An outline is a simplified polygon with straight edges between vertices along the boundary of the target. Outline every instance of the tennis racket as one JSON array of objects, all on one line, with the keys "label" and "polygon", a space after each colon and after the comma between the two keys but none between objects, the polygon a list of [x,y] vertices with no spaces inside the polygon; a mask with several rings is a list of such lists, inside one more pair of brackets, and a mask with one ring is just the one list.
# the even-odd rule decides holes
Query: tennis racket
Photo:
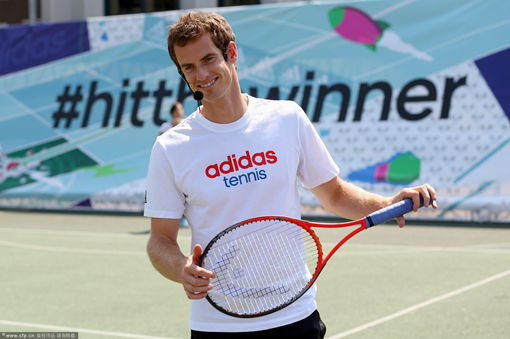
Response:
[{"label": "tennis racket", "polygon": [[[249,219],[232,225],[214,237],[206,247],[199,261],[199,265],[215,273],[216,277],[211,280],[212,287],[206,298],[212,306],[224,313],[235,317],[250,318],[269,314],[288,306],[298,299],[311,287],[330,258],[344,243],[358,233],[368,228],[385,222],[412,211],[413,203],[411,199],[407,199],[375,212],[364,218],[355,221],[337,224],[328,224],[314,223],[282,216],[266,216]],[[359,226],[348,234],[324,257],[320,240],[312,228],[337,228],[351,226]],[[420,197],[422,207],[424,198]]]}]

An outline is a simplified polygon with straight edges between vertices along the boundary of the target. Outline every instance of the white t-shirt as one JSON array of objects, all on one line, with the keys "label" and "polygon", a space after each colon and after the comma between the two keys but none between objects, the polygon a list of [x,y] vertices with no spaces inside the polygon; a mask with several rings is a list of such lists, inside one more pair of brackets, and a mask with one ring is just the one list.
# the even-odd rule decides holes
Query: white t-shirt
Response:
[{"label": "white t-shirt", "polygon": [[[298,192],[298,178],[306,187],[313,188],[334,178],[339,170],[313,126],[302,109],[293,101],[276,101],[249,97],[248,109],[241,119],[229,124],[214,124],[196,111],[177,126],[157,138],[152,151],[147,180],[147,198],[144,215],[150,217],[179,219],[185,213],[193,234],[191,248],[198,243],[204,248],[215,235],[230,225],[248,218],[266,215],[283,215],[300,219],[300,202]],[[297,301],[289,306],[272,314],[255,318],[236,318],[219,312],[204,299],[191,301],[190,329],[200,331],[238,332],[262,330],[282,326],[304,319],[316,309],[315,298],[316,290],[314,286]]]},{"label": "white t-shirt", "polygon": [[159,132],[161,134],[165,132],[171,128],[172,128],[172,123],[167,121],[168,122],[164,122],[160,127]]}]

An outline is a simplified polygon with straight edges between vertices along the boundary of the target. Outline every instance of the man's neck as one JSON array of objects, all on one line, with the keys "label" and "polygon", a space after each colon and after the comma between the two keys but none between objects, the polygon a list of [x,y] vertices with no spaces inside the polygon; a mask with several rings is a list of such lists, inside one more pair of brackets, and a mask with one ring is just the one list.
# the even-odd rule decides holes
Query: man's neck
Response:
[{"label": "man's neck", "polygon": [[207,119],[215,123],[224,124],[231,123],[237,121],[246,113],[248,106],[248,96],[243,94],[239,90],[238,94],[212,102],[204,101],[202,106],[200,108],[200,113]]}]

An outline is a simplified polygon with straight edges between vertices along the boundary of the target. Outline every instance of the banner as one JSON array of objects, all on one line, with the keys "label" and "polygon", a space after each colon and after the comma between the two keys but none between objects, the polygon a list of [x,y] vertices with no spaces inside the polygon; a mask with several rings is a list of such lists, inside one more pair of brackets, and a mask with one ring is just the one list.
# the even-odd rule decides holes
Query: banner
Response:
[{"label": "banner", "polygon": [[[493,0],[453,0],[445,2],[386,0],[382,1],[333,1],[219,8],[214,10],[225,16],[234,29],[239,52],[238,71],[243,91],[262,98],[294,100],[305,110],[341,169],[341,177],[370,191],[390,196],[402,188],[428,182],[438,189],[440,210],[421,212],[417,217],[447,220],[510,222],[510,18],[510,3]],[[149,14],[92,18],[85,22],[0,28],[0,207],[142,211],[149,153],[160,124],[170,119],[169,108],[176,101],[182,101],[187,115],[196,109],[196,103],[169,58],[166,43],[167,27],[177,20],[182,10]],[[324,213],[311,193],[301,190],[304,214],[313,215]]]}]

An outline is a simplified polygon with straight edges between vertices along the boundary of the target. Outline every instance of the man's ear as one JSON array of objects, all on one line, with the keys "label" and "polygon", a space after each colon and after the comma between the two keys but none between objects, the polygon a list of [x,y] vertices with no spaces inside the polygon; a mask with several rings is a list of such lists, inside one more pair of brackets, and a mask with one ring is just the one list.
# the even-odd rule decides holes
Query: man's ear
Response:
[{"label": "man's ear", "polygon": [[234,41],[230,41],[225,52],[225,54],[224,56],[226,61],[229,61],[233,63],[237,62],[238,55],[237,51],[237,47]]}]

